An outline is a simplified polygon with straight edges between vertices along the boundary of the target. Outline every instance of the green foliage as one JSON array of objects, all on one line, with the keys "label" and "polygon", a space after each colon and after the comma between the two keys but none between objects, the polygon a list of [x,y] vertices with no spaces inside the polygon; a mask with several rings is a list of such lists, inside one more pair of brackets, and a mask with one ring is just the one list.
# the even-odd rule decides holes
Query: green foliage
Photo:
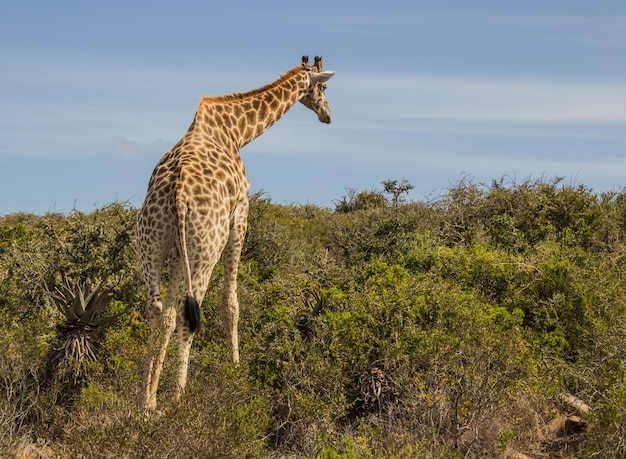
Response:
[{"label": "green foliage", "polygon": [[116,316],[110,316],[105,319],[99,317],[104,307],[110,302],[109,291],[105,289],[102,282],[94,288],[87,282],[78,282],[73,284],[67,279],[62,288],[57,288],[49,294],[54,300],[64,319],[62,323],[56,325],[57,334],[55,342],[48,354],[48,380],[61,385],[61,401],[66,404],[73,402],[76,394],[87,381],[89,371],[98,361],[100,346],[99,340],[104,331],[102,327],[115,320]]},{"label": "green foliage", "polygon": [[[166,403],[175,386],[175,368],[165,366],[161,397],[167,409],[161,418],[144,420],[136,410],[148,332],[141,315],[145,298],[133,250],[136,210],[116,203],[88,214],[32,216],[24,213],[0,218],[0,426],[8,434],[0,440],[0,456],[12,456],[20,443],[47,443],[62,457],[168,457],[311,457],[332,458],[375,457],[516,457],[520,452],[532,457],[624,457],[626,407],[626,195],[622,192],[595,194],[586,187],[566,183],[560,178],[512,183],[501,180],[485,186],[466,177],[428,202],[409,202],[405,195],[414,187],[406,181],[383,181],[383,191],[349,191],[332,210],[309,205],[278,206],[260,192],[251,196],[249,226],[239,272],[241,365],[230,365],[219,313],[223,268],[217,265],[203,307],[205,326],[193,341],[188,388],[179,404]],[[88,367],[88,377],[71,411],[55,405],[57,394],[44,388],[46,355],[55,342],[55,324],[61,317],[48,295],[67,276],[77,279],[101,279],[116,284],[106,316],[115,316],[101,340],[100,359]],[[561,394],[571,394],[593,407],[589,413],[577,413],[589,422],[586,432],[573,434],[554,427],[575,410],[562,402]]]},{"label": "green foliage", "polygon": [[136,304],[142,292],[142,285],[136,266],[134,243],[134,228],[137,210],[115,203],[86,215],[77,211],[68,217],[54,213],[43,216],[26,216],[21,214],[0,218],[0,227],[4,227],[5,220],[11,228],[19,221],[23,232],[30,235],[17,243],[15,240],[0,252],[0,311],[6,311],[12,319],[18,321],[32,318],[50,306],[50,297],[43,293],[52,291],[67,278],[82,280],[98,279],[116,284],[116,296],[128,304]]},{"label": "green foliage", "polygon": [[26,214],[17,214],[3,218],[3,223],[0,227],[0,251],[5,250],[14,244],[18,246],[32,239],[32,234],[27,225],[29,219]]},{"label": "green foliage", "polygon": [[391,205],[395,207],[406,201],[402,197],[402,195],[407,193],[411,190],[415,188],[415,186],[411,184],[404,178],[399,184],[397,180],[387,180],[382,182],[384,189],[385,193],[391,195]]},{"label": "green foliage", "polygon": [[382,193],[373,190],[371,191],[363,191],[359,192],[353,189],[348,189],[348,195],[335,203],[335,211],[339,213],[348,213],[356,211],[385,207],[388,205],[387,200]]},{"label": "green foliage", "polygon": [[[99,316],[108,299],[108,292],[102,290],[103,284],[101,283],[93,289],[89,283],[82,283],[80,282],[73,286],[67,282],[61,289],[57,288],[55,293],[49,293],[54,299],[59,310],[65,318],[66,323],[71,324],[82,324],[94,327],[101,325],[105,320],[99,320]],[[110,317],[106,321],[110,321]]]}]

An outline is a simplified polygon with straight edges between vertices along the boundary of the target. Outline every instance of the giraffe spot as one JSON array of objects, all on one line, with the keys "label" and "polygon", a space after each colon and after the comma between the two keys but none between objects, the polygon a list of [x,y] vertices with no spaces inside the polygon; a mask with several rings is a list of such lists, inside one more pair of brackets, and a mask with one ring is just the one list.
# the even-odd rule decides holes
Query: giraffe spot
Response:
[{"label": "giraffe spot", "polygon": [[258,119],[263,120],[267,117],[267,114],[268,106],[266,103],[262,103],[260,106],[260,108],[258,110]]},{"label": "giraffe spot", "polygon": [[256,119],[256,115],[254,111],[250,110],[247,112],[246,113],[246,123],[247,121],[248,125],[252,125],[255,123]]},{"label": "giraffe spot", "polygon": [[198,184],[195,184],[192,189],[192,192],[194,196],[198,197],[202,197],[204,193],[202,192],[204,191],[202,185]]},{"label": "giraffe spot", "polygon": [[229,133],[221,132],[220,130],[219,134],[219,138],[220,142],[224,144],[229,144],[231,141],[231,137],[230,139]]},{"label": "giraffe spot", "polygon": [[244,114],[244,108],[239,104],[233,106],[233,114],[237,119],[241,118]]},{"label": "giraffe spot", "polygon": [[246,134],[247,127],[250,125],[245,121],[247,120],[243,118],[239,120],[238,125],[239,132],[240,136],[241,137],[245,139],[246,137],[245,132]]},{"label": "giraffe spot", "polygon": [[212,201],[208,195],[202,195],[204,196],[199,196],[195,198],[195,208],[198,213],[202,216],[206,216],[210,214],[210,210],[212,205]]},{"label": "giraffe spot", "polygon": [[226,181],[226,185],[228,192],[229,195],[232,196],[235,194],[235,185],[233,181],[234,180],[228,179]]},{"label": "giraffe spot", "polygon": [[244,133],[244,137],[245,139],[249,139],[253,138],[254,134],[254,128],[250,125],[248,125]]}]

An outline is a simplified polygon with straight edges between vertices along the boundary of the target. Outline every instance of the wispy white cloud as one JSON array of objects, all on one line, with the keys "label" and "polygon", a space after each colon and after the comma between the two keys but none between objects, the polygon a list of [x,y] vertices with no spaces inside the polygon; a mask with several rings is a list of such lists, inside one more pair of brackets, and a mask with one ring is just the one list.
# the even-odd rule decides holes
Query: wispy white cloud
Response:
[{"label": "wispy white cloud", "polygon": [[384,119],[437,119],[504,122],[567,122],[626,123],[626,82],[611,80],[584,80],[557,78],[518,77],[514,76],[494,77],[432,75],[406,75],[380,74],[366,76],[348,75],[332,89],[343,97],[357,103],[354,113],[374,118],[378,116]]},{"label": "wispy white cloud", "polygon": [[526,156],[532,155],[533,149],[557,156],[562,153],[561,147],[553,146],[550,153],[545,152],[546,146],[569,143],[573,145],[572,150],[597,147],[598,151],[589,157],[595,160],[601,155],[613,154],[617,148],[626,148],[626,83],[610,80],[586,80],[551,78],[505,77],[468,77],[437,75],[343,75],[330,82],[327,93],[334,117],[331,127],[319,126],[306,109],[295,110],[281,122],[280,129],[273,130],[248,148],[256,151],[291,156],[350,158],[378,162],[380,151],[406,152],[407,158],[419,151],[435,151],[442,155],[482,153],[497,154],[497,150],[519,151],[527,150]]},{"label": "wispy white cloud", "polygon": [[[352,171],[375,171],[386,179],[400,172],[409,176],[418,172],[452,178],[462,171],[496,177],[506,174],[580,174],[587,182],[592,175],[607,183],[618,183],[626,168],[617,151],[626,145],[626,83],[608,78],[596,79],[523,76],[490,76],[406,73],[358,73],[345,69],[330,81],[327,93],[335,121],[329,126],[323,125],[304,107],[297,106],[278,126],[244,149],[244,160],[247,155],[261,155],[271,161],[278,158],[317,159],[332,167],[347,167]],[[220,73],[202,68],[172,70],[134,65],[92,56],[73,61],[68,54],[23,62],[24,72],[0,74],[0,84],[10,80],[16,91],[0,95],[0,101],[7,110],[0,123],[0,137],[12,139],[0,146],[0,155],[87,156],[157,159],[181,137],[190,123],[200,96],[248,89],[271,81],[279,72],[270,72],[264,77],[235,71]],[[19,74],[30,74],[20,81]]]},{"label": "wispy white cloud", "polygon": [[141,147],[136,143],[138,142],[131,141],[122,136],[117,135],[113,136],[112,140],[116,150],[120,155],[130,157],[137,157],[142,156],[142,151]]},{"label": "wispy white cloud", "polygon": [[428,182],[452,180],[462,172],[474,174],[482,181],[507,175],[521,177],[566,176],[597,188],[607,189],[618,187],[626,173],[626,130],[626,83],[609,79],[542,78],[532,77],[467,77],[444,75],[369,75],[340,74],[330,82],[327,93],[334,117],[333,125],[322,127],[306,109],[294,109],[277,128],[246,148],[244,154],[291,158],[314,158],[341,167],[348,167],[352,175],[367,172],[386,178],[401,175],[416,181],[428,176]]},{"label": "wispy white cloud", "polygon": [[506,12],[475,12],[471,11],[445,12],[437,12],[437,8],[432,9],[413,6],[402,9],[396,8],[382,11],[364,6],[357,11],[353,8],[349,9],[339,5],[314,14],[301,15],[281,13],[254,14],[256,19],[260,17],[268,21],[291,25],[296,24],[316,25],[325,30],[350,34],[375,36],[379,35],[396,36],[442,36],[449,35],[452,29],[456,35],[498,33],[502,40],[506,37],[515,37],[524,41],[536,41],[540,38],[552,40],[610,45],[616,47],[626,47],[625,36],[626,14],[617,14],[607,15],[600,12],[559,13],[535,12],[520,13]]},{"label": "wispy white cloud", "polygon": [[245,84],[238,75],[222,73],[208,68],[178,69],[129,63],[106,56],[82,53],[0,49],[0,60],[6,64],[0,75],[0,86],[9,90],[0,92],[0,104],[3,108],[0,118],[0,156],[23,155],[41,156],[132,155],[150,154],[155,146],[172,145],[179,139],[191,122],[197,104],[201,96],[212,90],[219,92],[238,83],[246,90]]}]

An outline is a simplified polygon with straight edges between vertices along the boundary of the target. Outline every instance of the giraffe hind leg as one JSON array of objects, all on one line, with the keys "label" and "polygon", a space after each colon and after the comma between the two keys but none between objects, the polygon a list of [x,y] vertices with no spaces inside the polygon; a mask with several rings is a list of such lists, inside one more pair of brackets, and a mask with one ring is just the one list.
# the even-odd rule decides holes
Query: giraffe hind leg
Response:
[{"label": "giraffe hind leg", "polygon": [[142,407],[144,414],[150,414],[155,412],[157,403],[157,393],[160,376],[162,371],[167,348],[172,334],[176,326],[177,304],[178,297],[182,283],[182,272],[174,251],[171,252],[170,259],[170,277],[164,303],[164,307],[158,326],[151,329],[148,345],[148,354],[143,376],[143,382]]},{"label": "giraffe hind leg", "polygon": [[[189,360],[189,356],[194,334],[190,327],[190,322],[186,316],[187,305],[185,304],[183,310],[179,312],[177,326],[178,348],[179,365],[178,374],[178,379],[174,399],[178,401],[184,392],[187,383]],[[186,304],[189,297],[185,297],[185,302]]]},{"label": "giraffe hind leg", "polygon": [[198,276],[195,280],[193,287],[194,294],[198,295],[198,301],[193,297],[186,297],[182,310],[177,314],[177,332],[179,360],[179,369],[177,390],[175,395],[175,399],[179,399],[184,392],[187,382],[190,351],[194,336],[194,332],[191,328],[191,324],[187,316],[187,302],[188,298],[192,298],[198,308],[197,312],[193,313],[198,315],[198,325],[200,314],[199,305],[203,300],[207,290],[211,274],[215,261],[209,260],[209,263],[205,269],[197,269],[197,271],[203,271],[206,275]]},{"label": "giraffe hind leg", "polygon": [[156,389],[154,376],[154,372],[156,361],[156,355],[155,350],[158,344],[157,341],[160,334],[159,328],[162,321],[163,307],[160,292],[160,276],[156,274],[157,270],[144,267],[144,274],[151,273],[145,278],[149,297],[145,307],[145,317],[150,330],[150,333],[147,346],[147,355],[142,380],[142,388],[139,400],[139,405],[144,414],[150,414],[156,410]]}]

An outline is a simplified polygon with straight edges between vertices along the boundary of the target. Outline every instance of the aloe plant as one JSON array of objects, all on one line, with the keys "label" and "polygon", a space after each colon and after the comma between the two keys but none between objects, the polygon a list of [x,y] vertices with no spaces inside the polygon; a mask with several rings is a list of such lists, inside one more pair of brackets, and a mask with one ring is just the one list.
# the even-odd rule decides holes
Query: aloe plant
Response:
[{"label": "aloe plant", "polygon": [[105,287],[103,281],[93,288],[89,282],[78,282],[72,283],[66,280],[65,285],[49,293],[64,318],[63,323],[58,324],[56,340],[48,355],[48,375],[50,380],[60,382],[65,390],[65,395],[71,399],[85,382],[89,364],[98,361],[99,347],[96,332],[104,325],[112,320],[117,316],[111,316],[101,320],[100,315],[103,309],[108,303],[110,290]]}]

